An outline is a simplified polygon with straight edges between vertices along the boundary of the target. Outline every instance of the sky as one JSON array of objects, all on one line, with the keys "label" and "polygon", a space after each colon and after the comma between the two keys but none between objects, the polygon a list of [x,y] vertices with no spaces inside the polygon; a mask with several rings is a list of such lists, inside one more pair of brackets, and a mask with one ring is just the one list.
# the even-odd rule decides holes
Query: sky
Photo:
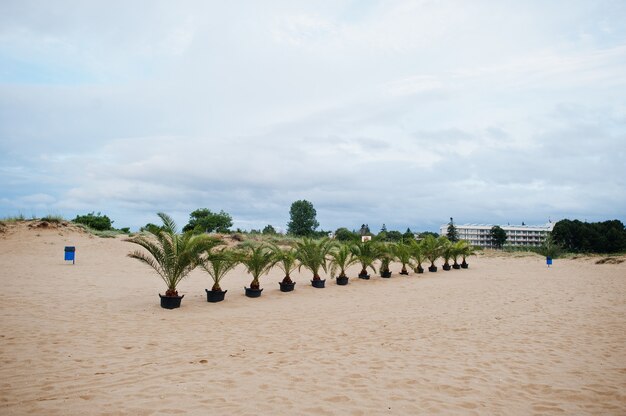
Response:
[{"label": "sky", "polygon": [[292,202],[303,199],[313,202],[321,229],[358,228],[366,222],[375,233],[381,228],[434,232],[452,216],[456,223],[540,224],[565,218],[596,221],[626,217],[626,1],[516,1],[378,1],[374,0],[284,1],[54,1],[4,0],[0,2],[0,217],[60,215],[68,219],[94,211],[110,216],[115,226],[136,228],[158,220],[157,211],[171,214],[182,228],[194,209],[224,210],[233,217],[234,228],[257,229],[269,224],[284,231]]}]

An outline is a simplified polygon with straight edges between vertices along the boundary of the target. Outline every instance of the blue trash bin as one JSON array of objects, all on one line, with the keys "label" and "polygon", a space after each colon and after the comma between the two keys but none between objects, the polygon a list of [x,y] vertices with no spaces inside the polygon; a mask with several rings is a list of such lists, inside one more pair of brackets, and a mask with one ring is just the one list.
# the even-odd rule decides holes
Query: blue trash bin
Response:
[{"label": "blue trash bin", "polygon": [[551,257],[549,256],[547,257],[546,258],[546,263],[548,267],[552,265],[552,261],[553,262]]},{"label": "blue trash bin", "polygon": [[66,246],[65,249],[65,255],[64,257],[65,261],[72,261],[73,264],[75,264],[75,251],[76,251],[74,246]]}]

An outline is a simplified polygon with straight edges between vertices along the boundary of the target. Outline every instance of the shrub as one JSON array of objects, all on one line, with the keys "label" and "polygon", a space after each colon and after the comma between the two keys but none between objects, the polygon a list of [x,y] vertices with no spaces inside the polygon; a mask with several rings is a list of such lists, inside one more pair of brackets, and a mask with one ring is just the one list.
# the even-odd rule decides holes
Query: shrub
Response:
[{"label": "shrub", "polygon": [[105,215],[103,215],[99,212],[96,214],[93,212],[82,216],[78,215],[73,221],[73,222],[85,225],[95,230],[100,231],[111,230],[113,221],[111,221],[109,217]]},{"label": "shrub", "polygon": [[41,217],[41,221],[45,221],[51,223],[60,223],[64,221],[65,221],[63,217],[56,215],[48,215],[42,218]]}]

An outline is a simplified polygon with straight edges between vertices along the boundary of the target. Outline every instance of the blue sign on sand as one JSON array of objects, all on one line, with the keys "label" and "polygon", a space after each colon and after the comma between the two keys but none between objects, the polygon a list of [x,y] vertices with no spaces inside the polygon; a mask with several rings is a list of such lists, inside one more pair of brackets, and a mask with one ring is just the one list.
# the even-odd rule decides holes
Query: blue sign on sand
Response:
[{"label": "blue sign on sand", "polygon": [[72,261],[73,264],[75,264],[75,251],[76,251],[74,246],[66,246],[65,249],[65,255],[64,257],[65,261]]}]

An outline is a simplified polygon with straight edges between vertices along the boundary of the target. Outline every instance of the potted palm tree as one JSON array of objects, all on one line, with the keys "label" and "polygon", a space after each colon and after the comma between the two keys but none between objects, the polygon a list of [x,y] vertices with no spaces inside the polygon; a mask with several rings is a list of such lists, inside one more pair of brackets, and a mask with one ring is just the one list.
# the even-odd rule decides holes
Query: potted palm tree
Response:
[{"label": "potted palm tree", "polygon": [[408,275],[409,273],[407,269],[407,265],[411,266],[412,260],[412,255],[411,248],[407,243],[401,242],[396,244],[393,248],[394,248],[394,253],[397,260],[402,264],[402,268],[400,272],[401,275]]},{"label": "potted palm tree", "polygon": [[369,279],[370,277],[367,271],[368,268],[371,268],[375,274],[376,270],[373,263],[378,259],[380,250],[377,243],[369,241],[353,243],[350,249],[353,255],[361,265],[361,271],[358,276],[361,279]]},{"label": "potted palm tree", "polygon": [[477,252],[476,247],[468,243],[463,251],[461,255],[462,259],[461,268],[466,269],[470,266],[469,265],[466,261],[466,258],[470,256],[475,255]]},{"label": "potted palm tree", "polygon": [[128,254],[129,257],[139,260],[154,269],[167,286],[166,295],[159,295],[162,308],[171,309],[179,308],[183,297],[178,295],[177,286],[180,282],[184,278],[202,262],[202,254],[219,244],[219,241],[205,234],[196,235],[191,231],[179,234],[175,223],[171,217],[164,213],[157,213],[163,223],[162,227],[149,230],[125,240],[143,247],[147,252],[137,250]]},{"label": "potted palm tree", "polygon": [[207,296],[207,302],[216,303],[224,300],[225,295],[227,291],[223,291],[220,286],[220,282],[227,273],[236,267],[239,262],[239,256],[234,252],[226,249],[222,249],[214,252],[209,252],[207,256],[201,264],[202,269],[206,271],[211,277],[214,283],[211,290],[205,289]]},{"label": "potted palm tree", "polygon": [[465,248],[468,243],[464,240],[459,240],[453,244],[452,251],[452,255],[453,263],[452,268],[457,270],[461,268],[461,266],[458,262],[459,256],[460,258]]},{"label": "potted palm tree", "polygon": [[429,272],[437,272],[437,266],[433,263],[440,257],[441,253],[441,242],[440,238],[436,238],[431,235],[427,235],[422,241],[422,246],[424,253],[425,257],[432,263],[428,268]]},{"label": "potted palm tree", "polygon": [[319,275],[319,270],[321,269],[327,272],[327,257],[334,246],[333,242],[327,238],[316,240],[305,238],[296,244],[297,257],[300,264],[298,267],[299,270],[304,267],[313,273],[312,286],[318,288],[325,288],[325,278],[323,281]]},{"label": "potted palm tree", "polygon": [[342,244],[330,252],[331,278],[333,278],[336,274],[337,270],[339,270],[339,274],[336,279],[337,285],[347,285],[349,280],[349,279],[345,272],[348,267],[354,264],[358,263],[358,259],[353,256],[349,246],[344,244]]},{"label": "potted palm tree", "polygon": [[381,244],[380,249],[379,256],[380,262],[381,260],[380,273],[381,277],[386,278],[390,278],[392,274],[390,270],[390,266],[391,262],[395,260],[394,249],[394,245],[391,243],[387,244]]},{"label": "potted palm tree", "polygon": [[244,287],[246,296],[253,298],[260,297],[263,290],[260,286],[259,277],[264,274],[267,274],[275,264],[275,259],[274,254],[270,248],[263,244],[252,246],[247,247],[240,257],[240,262],[246,266],[247,272],[253,276],[253,279],[249,287]]},{"label": "potted palm tree", "polygon": [[450,271],[451,269],[449,262],[453,257],[453,245],[447,238],[441,242],[441,256],[444,260],[444,263],[442,267],[444,271]]},{"label": "potted palm tree", "polygon": [[274,254],[275,262],[284,272],[285,276],[281,282],[279,282],[281,292],[289,292],[294,290],[296,282],[292,281],[289,274],[294,271],[298,267],[296,250],[292,248],[282,249],[276,245],[272,245],[271,247]]},{"label": "potted palm tree", "polygon": [[425,259],[425,256],[423,247],[423,243],[414,240],[410,242],[409,247],[412,259],[415,261],[414,266],[414,271],[419,274],[425,273],[423,268],[422,265]]}]

